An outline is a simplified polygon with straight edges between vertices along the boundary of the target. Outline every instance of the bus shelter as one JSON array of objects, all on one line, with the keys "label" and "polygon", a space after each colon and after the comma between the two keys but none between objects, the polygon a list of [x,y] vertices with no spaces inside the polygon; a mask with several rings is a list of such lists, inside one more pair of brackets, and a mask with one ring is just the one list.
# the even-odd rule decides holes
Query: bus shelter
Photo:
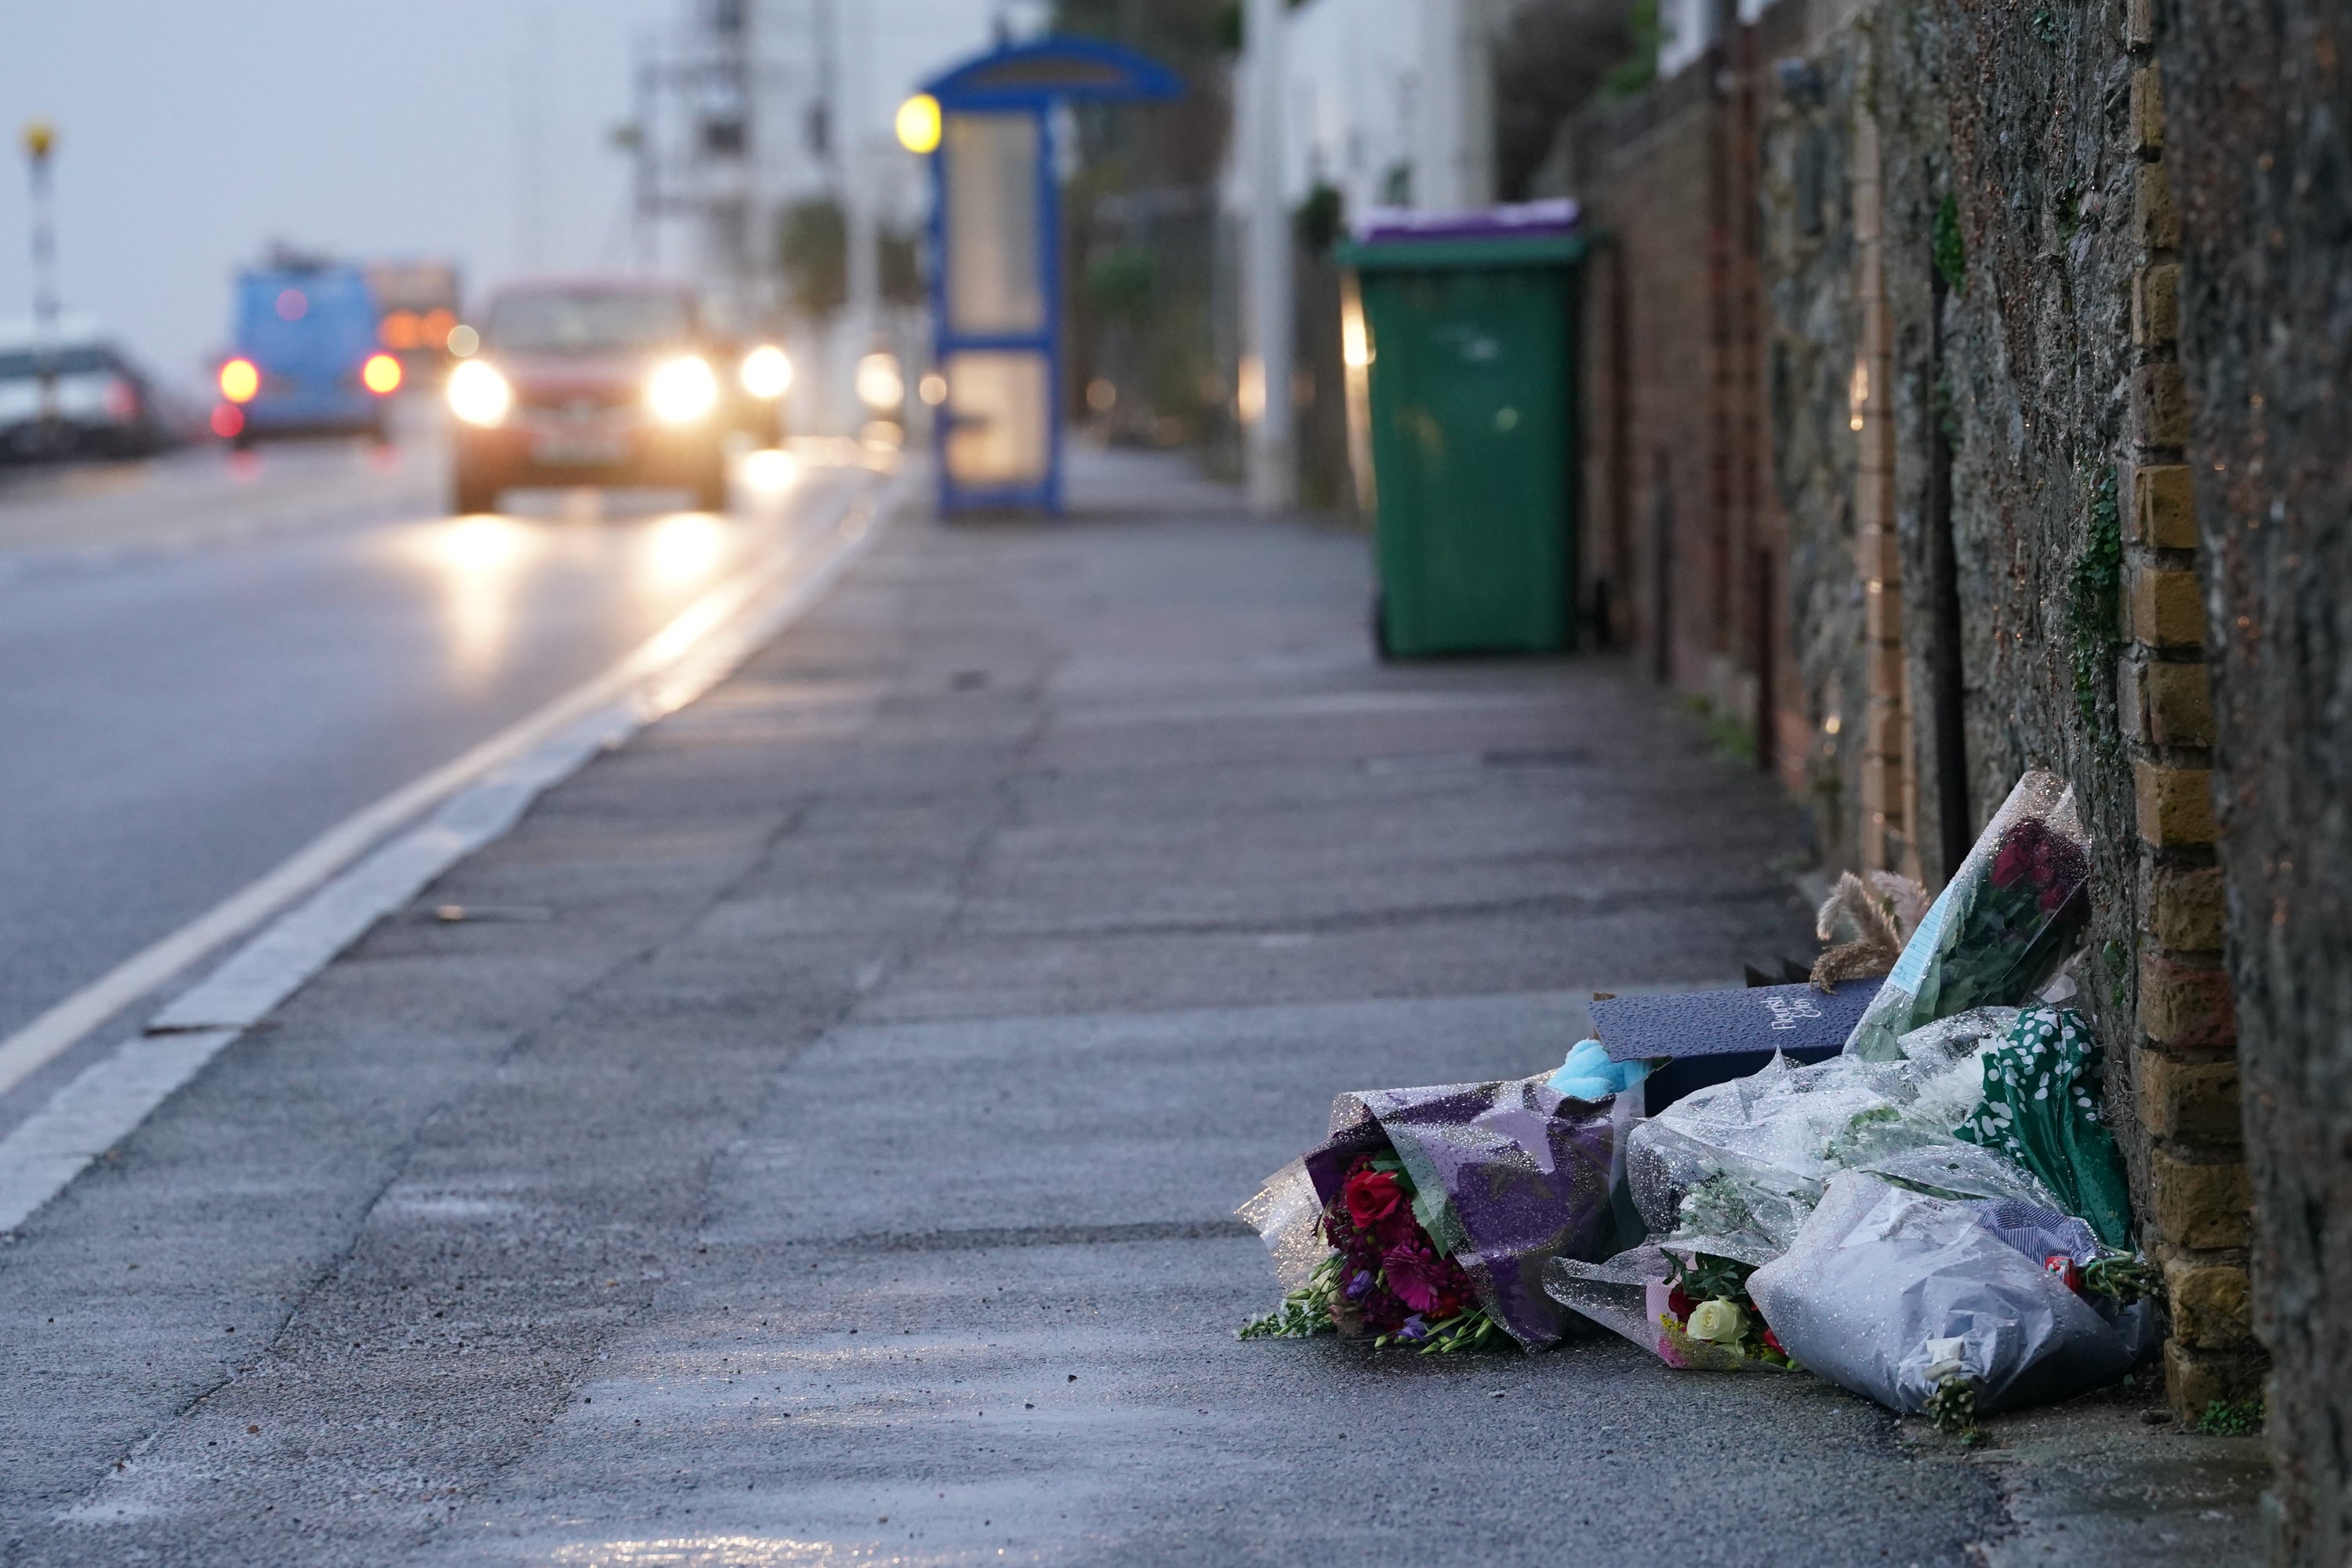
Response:
[{"label": "bus shelter", "polygon": [[933,424],[940,513],[1011,509],[1062,510],[1062,249],[1053,110],[1057,104],[1163,100],[1180,97],[1182,85],[1171,70],[1134,51],[1095,39],[1056,37],[1008,45],[967,61],[932,80],[901,112],[901,139],[928,156],[932,185],[930,298],[936,367],[946,387]]}]

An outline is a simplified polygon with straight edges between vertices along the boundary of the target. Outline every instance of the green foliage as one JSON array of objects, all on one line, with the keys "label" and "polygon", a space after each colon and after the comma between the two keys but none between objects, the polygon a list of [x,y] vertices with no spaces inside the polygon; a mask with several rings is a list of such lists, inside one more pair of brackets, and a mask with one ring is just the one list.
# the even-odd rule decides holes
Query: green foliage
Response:
[{"label": "green foliage", "polygon": [[1946,1377],[1926,1402],[1924,1412],[1937,1431],[1970,1446],[1979,1441],[1981,1436],[1977,1415],[1977,1391],[1974,1384],[1959,1375]]},{"label": "green foliage", "polygon": [[2262,1400],[2252,1399],[2242,1402],[2211,1401],[2194,1423],[2195,1430],[2204,1435],[2239,1436],[2260,1435],[2263,1429],[2265,1412]]},{"label": "green foliage", "polygon": [[1932,237],[1932,258],[1937,272],[1953,293],[1963,296],[1967,293],[1965,245],[1960,226],[1956,196],[1947,193],[1938,207],[1934,221]]},{"label": "green foliage", "polygon": [[1756,1267],[1741,1261],[1701,1253],[1695,1255],[1689,1265],[1677,1267],[1676,1278],[1684,1291],[1696,1300],[1729,1300],[1749,1306],[1746,1286]]},{"label": "green foliage", "polygon": [[1732,1180],[1727,1175],[1717,1174],[1692,1188],[1683,1198],[1678,1208],[1680,1227],[1686,1233],[1707,1235],[1730,1235],[1754,1224],[1754,1215]]},{"label": "green foliage", "polygon": [[1300,1338],[1336,1333],[1337,1328],[1330,1315],[1327,1299],[1310,1287],[1288,1293],[1274,1312],[1244,1324],[1236,1332],[1238,1339]]},{"label": "green foliage", "polygon": [[[1431,1326],[1417,1348],[1420,1354],[1451,1354],[1467,1351],[1515,1349],[1515,1343],[1484,1306],[1475,1306]],[[1376,1337],[1375,1348],[1414,1343],[1399,1333]]]},{"label": "green foliage", "polygon": [[1107,251],[1089,261],[1083,281],[1087,305],[1106,318],[1140,318],[1150,310],[1157,281],[1155,258],[1150,248],[1130,247]]},{"label": "green foliage", "polygon": [[2122,555],[2116,472],[2111,467],[2100,478],[2088,510],[2086,539],[2070,574],[2066,619],[2072,651],[2074,680],[2079,706],[2086,723],[2097,724],[2099,695],[2111,677],[2122,645],[2118,627]]},{"label": "green foliage", "polygon": [[846,221],[840,205],[827,196],[801,201],[785,209],[778,218],[777,252],[791,303],[804,314],[820,318],[829,316],[845,305],[847,297]]},{"label": "green foliage", "polygon": [[1338,1332],[1331,1307],[1339,1288],[1339,1274],[1343,1260],[1335,1253],[1319,1262],[1306,1285],[1288,1293],[1273,1312],[1245,1323],[1236,1332],[1239,1339],[1305,1338]]},{"label": "green foliage", "polygon": [[1601,90],[1604,96],[1621,98],[1635,96],[1655,81],[1657,56],[1664,40],[1664,26],[1656,0],[1635,0],[1628,19],[1633,43],[1631,54],[1603,79]]},{"label": "green foliage", "polygon": [[2059,16],[2054,7],[2046,5],[2036,7],[2030,19],[2030,26],[2035,37],[2045,46],[2054,47],[2059,42]]},{"label": "green foliage", "polygon": [[1295,230],[1301,244],[1317,256],[1327,255],[1345,230],[1345,200],[1341,192],[1327,183],[1318,182],[1294,213]]},{"label": "green foliage", "polygon": [[2084,1288],[2093,1293],[2107,1297],[2126,1305],[2159,1293],[2162,1277],[2153,1266],[2136,1255],[2119,1254],[2098,1258],[2083,1269]]},{"label": "green foliage", "polygon": [[921,268],[919,246],[912,235],[886,233],[879,237],[878,248],[879,293],[884,301],[892,305],[911,306],[922,304],[927,295]]}]

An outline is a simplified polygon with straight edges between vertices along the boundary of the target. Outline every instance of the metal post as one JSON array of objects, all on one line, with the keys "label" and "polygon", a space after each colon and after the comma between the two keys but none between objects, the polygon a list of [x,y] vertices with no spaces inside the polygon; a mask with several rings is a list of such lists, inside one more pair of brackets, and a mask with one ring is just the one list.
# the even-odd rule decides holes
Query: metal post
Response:
[{"label": "metal post", "polygon": [[1252,507],[1263,512],[1279,511],[1293,503],[1296,492],[1292,371],[1295,322],[1290,225],[1285,189],[1284,145],[1286,82],[1283,48],[1286,22],[1284,0],[1248,0],[1245,22],[1250,197],[1244,247],[1244,348],[1239,400],[1246,431],[1248,486]]},{"label": "metal post", "polygon": [[37,357],[40,420],[45,428],[57,417],[54,343],[58,310],[55,281],[55,232],[50,159],[57,141],[54,127],[47,121],[36,119],[24,127],[23,142],[27,157],[30,186],[34,336]]},{"label": "metal post", "polygon": [[840,143],[845,175],[841,189],[845,230],[845,301],[849,340],[845,364],[852,380],[847,399],[853,434],[870,416],[854,384],[856,368],[866,355],[880,347],[878,271],[879,242],[876,192],[877,150],[868,130],[874,21],[865,7],[855,7],[841,20],[842,68],[839,74]]}]

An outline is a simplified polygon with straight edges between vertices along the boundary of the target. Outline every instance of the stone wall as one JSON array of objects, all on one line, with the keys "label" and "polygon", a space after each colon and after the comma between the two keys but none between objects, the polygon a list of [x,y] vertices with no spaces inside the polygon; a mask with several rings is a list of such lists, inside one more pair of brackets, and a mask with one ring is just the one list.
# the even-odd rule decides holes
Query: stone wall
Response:
[{"label": "stone wall", "polygon": [[[1895,867],[1937,887],[2023,771],[2046,767],[2071,780],[2095,847],[2095,909],[2080,1000],[2104,1042],[2108,1110],[2129,1163],[2143,1242],[2166,1269],[2176,1331],[2166,1358],[2172,1399],[2186,1415],[2252,1395],[2261,1373],[2246,1300],[2247,1196],[2210,808],[2202,557],[2188,521],[2184,385],[2176,351],[2179,222],[2168,195],[2166,131],[2147,0],[2026,7],[2011,0],[1781,0],[1729,46],[1633,105],[1579,128],[1583,194],[1615,237],[1615,270],[1594,294],[1596,435],[1592,522],[1618,530],[1587,558],[1622,575],[1625,630],[1663,644],[1662,675],[1737,712],[1725,672],[1769,671],[1783,779],[1815,800],[1827,864]],[[1758,616],[1723,565],[1740,549],[1778,552],[1776,648],[1738,658]],[[1753,268],[1758,305],[1740,313],[1742,267]],[[1761,494],[1743,500],[1742,463]]]},{"label": "stone wall", "polygon": [[[2170,317],[2177,221],[2167,195],[2161,110],[2146,8],[2117,0],[2023,13],[2000,0],[1918,0],[1881,5],[1873,27],[1889,255],[1885,286],[1896,329],[1897,517],[1906,584],[1933,584],[1943,548],[1949,593],[1942,609],[1915,594],[1906,639],[1918,838],[1929,864],[1946,865],[2024,768],[2047,766],[2073,780],[2097,858],[2085,1004],[2105,1047],[2107,1105],[2130,1165],[2143,1241],[2166,1269],[2174,1310],[2166,1368],[2175,1404],[2187,1415],[2253,1394],[2259,1376],[2244,1301],[2247,1193],[2230,1057],[2233,1023],[2209,892],[2213,879],[2198,563],[2178,518],[2185,426]],[[1938,725],[1937,679],[1956,676],[1948,723]],[[1958,811],[1969,831],[1945,831]]]},{"label": "stone wall", "polygon": [[[2157,802],[2191,819],[2207,798],[2215,809],[2244,1079],[2247,1143],[2258,1220],[2253,1278],[2260,1334],[2275,1359],[2268,1413],[2276,1468],[2274,1561],[2316,1566],[2352,1560],[2352,1338],[2341,1332],[2352,1289],[2352,816],[2346,805],[2352,771],[2352,347],[2345,301],[2352,297],[2352,18],[2342,0],[2210,0],[2169,5],[2154,28],[2163,75],[2142,97],[2158,107],[2180,264],[2177,290],[2152,275],[2142,310],[2153,330],[2179,321],[2189,418],[2188,474],[2169,474],[2144,498],[2145,535],[2158,571],[2203,561],[2211,652],[2212,793],[2173,787]],[[2204,943],[2223,917],[2221,889],[2210,876],[2180,885],[2170,915]],[[2151,573],[2139,603],[2155,626],[2192,618],[2179,581]],[[2192,734],[2210,716],[2189,691],[2180,697]],[[2194,477],[2192,532],[2180,480]],[[2219,1079],[2229,1067],[2219,1058],[2197,1069]]]}]

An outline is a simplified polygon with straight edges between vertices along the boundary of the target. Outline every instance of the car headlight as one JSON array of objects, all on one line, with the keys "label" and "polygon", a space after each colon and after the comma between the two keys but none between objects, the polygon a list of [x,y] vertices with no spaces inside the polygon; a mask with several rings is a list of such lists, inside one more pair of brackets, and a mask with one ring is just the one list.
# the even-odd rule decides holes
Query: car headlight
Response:
[{"label": "car headlight", "polygon": [[471,358],[455,366],[446,382],[446,397],[452,412],[462,420],[479,426],[492,427],[501,423],[513,405],[513,391],[509,383],[488,363]]},{"label": "car headlight", "polygon": [[787,355],[775,345],[762,345],[752,350],[745,357],[740,368],[740,380],[745,392],[755,398],[772,400],[782,396],[792,384],[793,368]]},{"label": "car headlight", "polygon": [[904,404],[905,387],[898,359],[889,353],[877,351],[866,354],[858,363],[853,378],[856,394],[868,408],[878,415],[895,413]]},{"label": "car headlight", "polygon": [[717,402],[718,385],[710,366],[703,358],[689,355],[667,362],[654,371],[646,388],[646,405],[657,419],[671,425],[687,425],[707,415]]}]

